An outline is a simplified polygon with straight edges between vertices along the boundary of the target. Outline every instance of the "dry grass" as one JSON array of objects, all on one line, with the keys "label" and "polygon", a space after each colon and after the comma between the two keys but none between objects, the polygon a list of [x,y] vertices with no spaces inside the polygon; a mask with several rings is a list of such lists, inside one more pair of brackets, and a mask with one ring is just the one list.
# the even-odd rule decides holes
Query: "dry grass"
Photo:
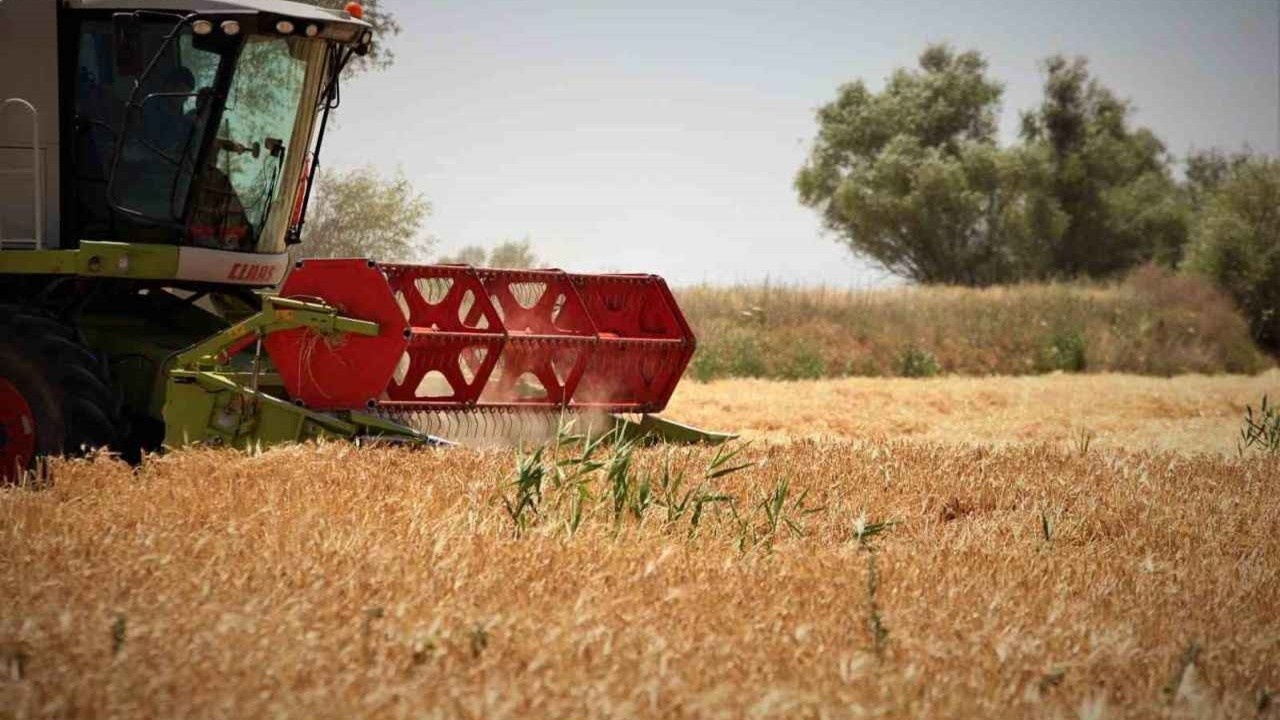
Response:
[{"label": "dry grass", "polygon": [[[112,461],[63,463],[52,490],[0,490],[0,717],[473,717],[1232,717],[1275,716],[1273,693],[1280,689],[1280,459],[1074,451],[1043,445],[963,449],[929,444],[798,442],[748,449],[753,467],[710,483],[735,501],[712,503],[695,531],[687,514],[670,523],[661,504],[615,520],[601,473],[589,485],[594,497],[575,535],[566,526],[569,490],[544,489],[539,514],[518,537],[501,498],[512,494],[510,452],[359,450],[345,445],[277,449],[255,458],[217,451],[187,451],[149,462],[138,474]],[[631,478],[656,477],[665,451],[653,448],[634,457]],[[762,504],[786,480],[791,484],[774,531]],[[862,518],[899,522],[862,545],[854,534]],[[710,451],[675,451],[675,465],[695,473],[709,462]]]},{"label": "dry grass", "polygon": [[[108,459],[57,463],[51,489],[0,488],[0,718],[194,717],[298,718],[893,717],[1280,717],[1280,457],[1118,450],[1153,437],[1185,449],[1223,449],[1234,441],[1243,405],[1280,380],[1274,372],[1257,378],[1144,379],[1113,376],[770,384],[743,380],[683,387],[672,415],[747,430],[758,441],[720,467],[753,466],[708,480],[715,450],[657,448],[596,456],[605,466],[575,479],[581,464],[519,463],[511,451],[359,449],[343,444],[278,448],[252,458],[227,451],[189,450],[150,460],[138,471]],[[1075,425],[1095,428],[1097,442],[1071,440]],[[812,439],[811,424],[820,434],[865,435],[864,439]],[[782,442],[774,439],[784,420],[796,431]],[[844,421],[823,420],[825,411],[840,408]],[[905,429],[915,440],[879,440]],[[936,440],[1003,441],[970,446]],[[662,478],[683,474],[679,490]]]},{"label": "dry grass", "polygon": [[763,286],[686,288],[676,293],[700,340],[691,368],[691,375],[702,380],[730,377],[797,379],[854,376],[926,376],[935,374],[1018,375],[1055,371],[1117,372],[1165,375],[1188,373],[1252,373],[1274,365],[1252,343],[1247,324],[1228,298],[1206,282],[1146,267],[1119,284],[1046,284],[988,288],[916,287],[863,291]]},{"label": "dry grass", "polygon": [[1162,378],[1110,374],[975,378],[883,379],[858,378],[783,382],[748,379],[721,380],[708,383],[683,382],[666,414],[697,425],[739,431],[749,438],[910,439],[966,443],[1056,442],[1072,447],[1086,439],[1105,447],[1234,453],[1246,405],[1256,405],[1263,394],[1280,397],[1280,371],[1274,370],[1255,376],[1185,376]]}]

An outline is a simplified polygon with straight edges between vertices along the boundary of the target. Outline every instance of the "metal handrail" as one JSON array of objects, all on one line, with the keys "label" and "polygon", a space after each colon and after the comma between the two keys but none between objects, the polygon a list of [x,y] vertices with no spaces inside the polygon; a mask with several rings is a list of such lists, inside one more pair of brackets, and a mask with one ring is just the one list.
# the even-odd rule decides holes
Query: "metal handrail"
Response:
[{"label": "metal handrail", "polygon": [[[38,111],[34,105],[25,99],[15,97],[0,101],[0,114],[11,105],[23,107],[30,112],[32,119],[32,166],[33,188],[33,207],[35,227],[35,250],[43,249],[45,215],[44,210],[43,182],[40,144]],[[0,246],[4,241],[2,224],[0,225]]]}]

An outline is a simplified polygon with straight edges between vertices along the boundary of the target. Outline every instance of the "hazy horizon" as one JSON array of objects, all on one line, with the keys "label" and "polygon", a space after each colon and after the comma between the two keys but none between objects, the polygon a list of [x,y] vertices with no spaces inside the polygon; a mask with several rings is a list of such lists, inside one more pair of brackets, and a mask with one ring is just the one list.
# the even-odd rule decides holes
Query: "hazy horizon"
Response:
[{"label": "hazy horizon", "polygon": [[1276,154],[1280,141],[1280,1],[1246,0],[1218,5],[1210,2],[984,2],[892,3],[776,2],[675,4],[444,2],[383,1],[405,29],[388,43],[397,56],[393,67],[346,83],[338,124],[327,140],[322,162],[330,170],[367,164],[389,173],[399,167],[434,206],[426,231],[440,240],[436,254],[528,236],[543,261],[566,269],[657,272],[676,284],[762,281],[864,287],[894,282],[822,233],[815,214],[797,202],[791,183],[815,129],[813,110],[833,97],[839,84],[861,77],[877,89],[894,68],[911,64],[927,43],[942,41],[984,53],[992,77],[1004,83],[1001,139],[1015,140],[1019,112],[1040,101],[1042,58],[1057,53],[1088,56],[1095,77],[1136,106],[1135,123],[1152,128],[1176,157],[1209,146]]}]

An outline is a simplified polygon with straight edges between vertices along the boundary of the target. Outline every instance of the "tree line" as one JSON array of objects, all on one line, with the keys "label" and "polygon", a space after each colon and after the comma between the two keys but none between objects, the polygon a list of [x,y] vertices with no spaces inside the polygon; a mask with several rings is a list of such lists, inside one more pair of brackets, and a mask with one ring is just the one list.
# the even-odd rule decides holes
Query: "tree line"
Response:
[{"label": "tree line", "polygon": [[980,286],[1031,281],[1114,277],[1149,262],[1209,276],[1234,297],[1248,316],[1259,343],[1280,350],[1280,161],[1247,152],[1196,151],[1182,163],[1182,180],[1175,177],[1177,163],[1154,132],[1132,123],[1132,106],[1090,74],[1086,59],[1055,56],[1044,61],[1043,97],[1039,105],[1022,112],[1018,142],[1003,147],[996,136],[1003,86],[988,75],[986,59],[976,51],[959,52],[944,44],[927,46],[915,67],[896,70],[878,93],[859,80],[840,86],[834,99],[817,110],[818,129],[809,156],[794,179],[800,202],[818,211],[825,227],[850,249],[894,273],[922,283]]}]

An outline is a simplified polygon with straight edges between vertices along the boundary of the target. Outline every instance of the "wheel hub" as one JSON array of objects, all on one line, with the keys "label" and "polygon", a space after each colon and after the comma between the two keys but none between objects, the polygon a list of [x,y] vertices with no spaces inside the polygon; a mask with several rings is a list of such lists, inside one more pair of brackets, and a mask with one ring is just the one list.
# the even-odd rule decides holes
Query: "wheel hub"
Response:
[{"label": "wheel hub", "polygon": [[34,416],[27,401],[14,385],[7,380],[0,378],[0,481],[15,482],[28,465],[34,453],[36,445],[36,428]]}]

